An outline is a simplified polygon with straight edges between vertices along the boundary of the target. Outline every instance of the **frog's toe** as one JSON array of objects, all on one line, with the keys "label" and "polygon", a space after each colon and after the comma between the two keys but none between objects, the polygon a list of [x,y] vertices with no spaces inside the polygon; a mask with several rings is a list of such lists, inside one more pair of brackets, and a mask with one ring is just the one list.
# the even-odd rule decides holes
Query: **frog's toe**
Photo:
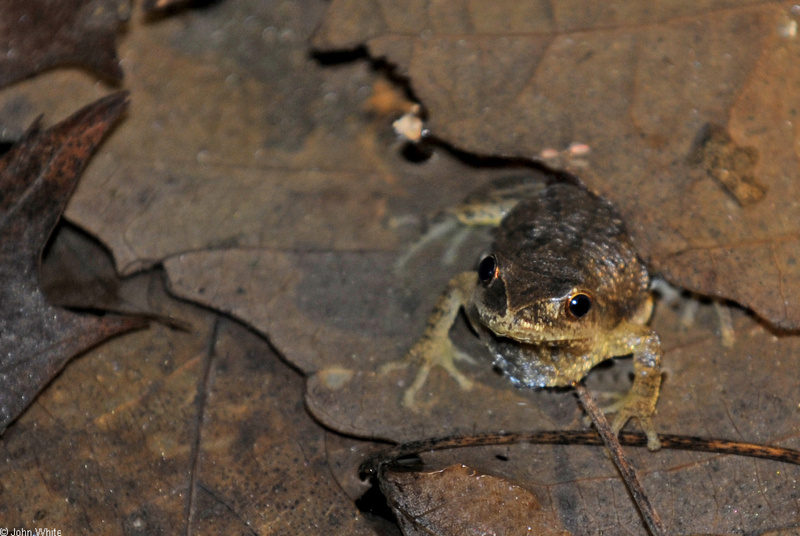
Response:
[{"label": "frog's toe", "polygon": [[657,433],[654,428],[650,427],[649,429],[645,429],[645,433],[647,438],[647,448],[651,451],[656,451],[661,449],[661,443]]},{"label": "frog's toe", "polygon": [[713,306],[718,318],[719,324],[721,342],[724,347],[731,348],[735,346],[736,338],[733,322],[731,315],[731,308],[723,303],[719,300],[713,300]]},{"label": "frog's toe", "polygon": [[407,360],[403,359],[399,359],[383,364],[378,370],[378,375],[382,376],[386,375],[394,371],[407,368],[411,363]]},{"label": "frog's toe", "polygon": [[[477,360],[467,353],[453,346],[453,361],[465,362],[471,365],[476,365],[478,364]],[[462,376],[462,374],[456,369],[454,375],[451,371],[451,375],[455,376],[457,375]]]},{"label": "frog's toe", "polygon": [[428,246],[440,240],[444,240],[458,228],[458,221],[453,218],[448,218],[443,221],[438,222],[432,225],[424,235],[423,235],[413,244],[395,261],[394,270],[396,274],[402,273],[407,267],[411,260],[421,253]]},{"label": "frog's toe", "polygon": [[661,449],[661,444],[656,431],[652,423],[651,414],[647,412],[646,408],[637,407],[637,404],[628,403],[617,412],[611,425],[612,431],[617,436],[627,422],[632,418],[636,418],[645,434],[647,438],[647,446],[649,450],[654,451]]},{"label": "frog's toe", "polygon": [[[473,382],[456,367],[455,361],[475,362],[471,356],[457,348],[449,338],[436,338],[419,342],[409,353],[411,357],[420,363],[420,370],[414,384],[415,385],[419,382],[420,389],[430,371],[436,366],[441,367],[456,381],[463,390],[468,390],[472,388]],[[419,380],[423,374],[425,378]]]},{"label": "frog's toe", "polygon": [[416,375],[411,385],[405,390],[402,400],[402,405],[416,412],[420,411],[425,408],[417,399],[418,395],[423,389],[433,368],[438,366],[444,369],[458,384],[462,390],[468,390],[472,388],[474,382],[456,368],[455,361],[466,361],[474,364],[472,357],[455,347],[449,339],[428,339],[424,338],[412,347],[402,360],[389,363],[380,368],[379,374],[385,374],[394,370],[407,367],[411,364],[419,364]]},{"label": "frog's toe", "polygon": [[[432,367],[430,364],[423,362],[420,367],[411,385],[404,391],[402,399],[402,405],[416,413],[420,413],[424,410],[426,405],[417,401],[417,396],[424,386],[426,382]],[[405,358],[387,363],[380,368],[378,373],[383,376],[397,370],[408,368],[412,363],[413,354],[410,352]]]},{"label": "frog's toe", "polygon": [[470,390],[474,383],[460,371],[455,366],[452,358],[449,359],[432,363],[427,362],[422,364],[413,382],[404,392],[402,402],[403,406],[416,412],[420,412],[426,408],[426,404],[419,402],[417,396],[423,389],[434,366],[441,366],[458,384],[462,390]]},{"label": "frog's toe", "polygon": [[612,392],[604,392],[599,394],[607,399],[613,401],[608,404],[601,406],[601,409],[604,414],[610,414],[619,412],[627,403],[626,394],[625,392],[617,391]]},{"label": "frog's toe", "polygon": [[438,363],[459,385],[462,390],[470,390],[473,386],[473,381],[461,372],[455,365],[454,361],[465,361],[474,364],[475,362],[473,358],[467,354],[459,351],[456,351],[451,359],[441,363]]},{"label": "frog's toe", "polygon": [[418,372],[412,384],[404,392],[402,400],[402,405],[407,408],[415,412],[420,412],[425,409],[423,405],[417,401],[417,395],[426,382],[430,371],[430,367],[423,367]]}]

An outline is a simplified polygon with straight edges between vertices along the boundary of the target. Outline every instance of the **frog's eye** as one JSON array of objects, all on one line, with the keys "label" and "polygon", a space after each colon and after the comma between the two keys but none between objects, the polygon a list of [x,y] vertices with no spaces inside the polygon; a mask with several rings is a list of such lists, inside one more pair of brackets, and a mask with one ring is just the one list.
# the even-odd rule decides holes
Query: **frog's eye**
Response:
[{"label": "frog's eye", "polygon": [[478,274],[479,280],[483,283],[490,283],[497,275],[497,263],[495,257],[492,255],[488,255],[481,260],[478,266]]},{"label": "frog's eye", "polygon": [[583,293],[576,293],[570,297],[567,303],[567,310],[570,315],[576,319],[584,317],[591,309],[592,305],[592,301],[591,297]]}]

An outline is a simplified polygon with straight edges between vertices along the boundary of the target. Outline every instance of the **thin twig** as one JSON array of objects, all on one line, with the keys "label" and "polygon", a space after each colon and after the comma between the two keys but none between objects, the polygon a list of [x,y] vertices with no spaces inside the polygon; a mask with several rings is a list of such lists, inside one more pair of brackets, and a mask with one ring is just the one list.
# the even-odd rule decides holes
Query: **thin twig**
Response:
[{"label": "thin twig", "polygon": [[[590,430],[554,430],[550,431],[492,433],[432,438],[397,445],[370,455],[361,465],[360,472],[365,476],[375,474],[378,467],[405,457],[418,455],[424,452],[471,447],[522,444],[546,444],[604,446],[602,440],[597,432]],[[663,450],[683,450],[697,452],[705,452],[722,455],[734,455],[751,457],[796,465],[800,465],[800,451],[781,447],[725,440],[666,434],[658,434]],[[646,447],[647,439],[643,433],[621,432],[618,439],[623,446]]]},{"label": "thin twig", "polygon": [[622,448],[617,437],[613,432],[604,414],[594,402],[584,386],[579,383],[574,386],[579,399],[585,410],[592,420],[630,492],[652,536],[667,536],[660,518],[650,501],[639,478],[636,470]]}]

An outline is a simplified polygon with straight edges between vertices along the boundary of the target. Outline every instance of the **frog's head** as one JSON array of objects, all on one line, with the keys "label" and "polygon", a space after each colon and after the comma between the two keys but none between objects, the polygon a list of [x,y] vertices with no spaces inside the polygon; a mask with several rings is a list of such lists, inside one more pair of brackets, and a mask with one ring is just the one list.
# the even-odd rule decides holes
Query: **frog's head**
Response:
[{"label": "frog's head", "polygon": [[555,266],[539,263],[533,269],[495,252],[483,258],[478,267],[478,280],[472,300],[479,322],[499,336],[533,344],[571,342],[593,338],[609,320],[605,305],[598,295],[596,285],[589,285],[579,270],[572,269],[569,265]]}]

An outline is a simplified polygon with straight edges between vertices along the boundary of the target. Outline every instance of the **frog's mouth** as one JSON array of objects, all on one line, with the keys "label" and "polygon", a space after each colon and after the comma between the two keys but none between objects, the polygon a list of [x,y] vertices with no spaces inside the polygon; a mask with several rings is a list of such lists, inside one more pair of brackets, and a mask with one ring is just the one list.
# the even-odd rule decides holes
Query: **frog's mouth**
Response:
[{"label": "frog's mouth", "polygon": [[549,300],[512,311],[506,310],[505,314],[499,314],[479,305],[475,307],[480,323],[496,336],[511,339],[519,342],[532,344],[563,343],[574,343],[584,339],[590,338],[585,331],[586,327],[583,322],[575,322],[564,314],[562,300]]}]

